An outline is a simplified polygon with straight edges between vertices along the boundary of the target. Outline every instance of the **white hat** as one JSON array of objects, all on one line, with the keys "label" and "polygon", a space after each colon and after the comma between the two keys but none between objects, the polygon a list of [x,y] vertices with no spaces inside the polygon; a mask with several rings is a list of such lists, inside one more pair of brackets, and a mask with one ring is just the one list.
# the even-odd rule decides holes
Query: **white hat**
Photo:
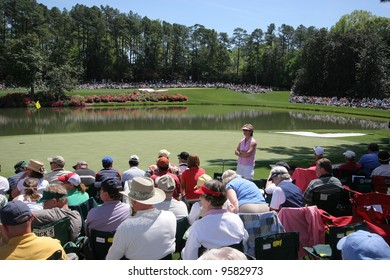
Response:
[{"label": "white hat", "polygon": [[356,155],[355,152],[351,151],[352,150],[348,150],[342,154],[344,155],[344,156],[348,158],[355,158]]},{"label": "white hat", "polygon": [[155,182],[158,188],[163,190],[164,192],[169,193],[173,192],[175,188],[176,184],[172,176],[166,174],[162,176],[156,178]]},{"label": "white hat", "polygon": [[164,149],[163,149],[159,151],[158,156],[160,157],[164,157],[169,158],[170,152],[168,150]]},{"label": "white hat", "polygon": [[316,155],[323,155],[324,153],[324,149],[320,146],[315,146],[314,148],[313,146],[313,150],[315,154]]},{"label": "white hat", "polygon": [[132,155],[129,159],[129,161],[139,162],[139,157],[136,155]]}]

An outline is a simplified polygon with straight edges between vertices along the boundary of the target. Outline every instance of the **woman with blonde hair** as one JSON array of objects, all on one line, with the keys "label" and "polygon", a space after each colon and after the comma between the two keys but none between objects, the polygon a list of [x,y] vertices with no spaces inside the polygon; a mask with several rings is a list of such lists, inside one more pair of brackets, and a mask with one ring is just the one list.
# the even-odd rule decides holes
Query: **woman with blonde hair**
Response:
[{"label": "woman with blonde hair", "polygon": [[38,187],[39,183],[38,179],[34,178],[26,178],[23,183],[24,189],[24,194],[21,194],[13,199],[14,201],[18,200],[22,201],[27,204],[31,211],[34,211],[43,209],[43,207],[42,203],[37,203],[37,202],[42,196],[38,191]]},{"label": "woman with blonde hair", "polygon": [[226,170],[222,175],[222,181],[225,186],[227,191],[227,197],[233,206],[230,210],[235,213],[261,213],[270,211],[268,205],[265,201],[265,199],[256,184],[249,180],[243,178],[234,171],[232,170]]}]

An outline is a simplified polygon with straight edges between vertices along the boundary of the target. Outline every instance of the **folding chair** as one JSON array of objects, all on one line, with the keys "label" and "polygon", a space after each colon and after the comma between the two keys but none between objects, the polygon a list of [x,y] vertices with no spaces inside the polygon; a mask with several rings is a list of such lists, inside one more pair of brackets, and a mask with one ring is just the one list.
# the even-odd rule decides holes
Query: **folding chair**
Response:
[{"label": "folding chair", "polygon": [[323,210],[336,217],[343,216],[347,216],[352,214],[352,207],[351,203],[349,199],[349,191],[341,187],[340,190],[335,192],[327,192],[323,189],[319,191],[313,191],[312,205],[316,205],[318,208]]},{"label": "folding chair", "polygon": [[86,253],[86,259],[95,260],[105,260],[108,251],[112,244],[115,231],[113,232],[108,232],[100,231],[93,229],[91,229],[90,234],[88,240],[89,246],[84,246],[90,250],[91,251]]},{"label": "folding chair", "polygon": [[214,173],[213,175],[213,179],[215,179],[222,182],[222,174],[224,173]]},{"label": "folding chair", "polygon": [[337,244],[340,239],[358,230],[368,230],[367,224],[363,221],[364,222],[357,223],[341,226],[330,226],[329,228],[329,232],[326,236],[326,243],[328,243],[330,247],[332,252],[331,257],[331,259],[336,260],[342,260],[341,251],[337,249]]},{"label": "folding chair", "polygon": [[186,241],[183,237],[190,225],[187,217],[180,218],[182,219],[177,220],[177,226],[175,238],[176,247],[175,251],[176,253],[180,253],[185,246]]},{"label": "folding chair", "polygon": [[390,192],[390,176],[372,176],[372,191],[386,194]]},{"label": "folding chair", "polygon": [[47,260],[62,260],[62,251],[60,250],[58,250],[54,252],[51,256],[46,259]]},{"label": "folding chair", "polygon": [[255,238],[255,254],[256,260],[298,260],[299,242],[299,232],[287,232],[283,233],[279,233]]},{"label": "folding chair", "polygon": [[352,182],[350,186],[349,186],[351,190],[361,193],[368,193],[372,191],[372,179],[370,178],[366,178],[365,176],[357,175],[352,175]]},{"label": "folding chair", "polygon": [[70,226],[70,218],[68,217],[63,218],[63,219],[50,223],[40,226],[35,226],[37,225],[32,226],[32,231],[38,236],[46,236],[54,238],[60,240],[62,246],[64,246],[67,242],[71,241]]},{"label": "folding chair", "polygon": [[85,221],[90,210],[91,209],[97,206],[97,204],[94,198],[92,197],[91,196],[88,200],[78,205],[69,206],[70,209],[78,211],[80,213],[82,220],[82,226],[80,234],[80,236],[87,236],[87,231]]}]

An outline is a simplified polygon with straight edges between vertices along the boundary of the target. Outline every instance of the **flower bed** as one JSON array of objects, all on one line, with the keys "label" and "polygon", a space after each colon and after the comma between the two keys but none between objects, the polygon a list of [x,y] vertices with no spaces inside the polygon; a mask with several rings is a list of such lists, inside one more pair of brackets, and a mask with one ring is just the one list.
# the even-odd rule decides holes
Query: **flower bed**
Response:
[{"label": "flower bed", "polygon": [[0,108],[30,107],[34,107],[36,103],[34,102],[38,101],[42,107],[83,107],[101,103],[115,103],[138,102],[184,102],[188,101],[188,97],[181,94],[169,94],[165,92],[145,92],[135,91],[130,93],[111,95],[90,95],[86,96],[74,95],[68,95],[58,101],[52,93],[37,93],[34,99],[31,94],[19,93],[10,93],[0,98]]}]

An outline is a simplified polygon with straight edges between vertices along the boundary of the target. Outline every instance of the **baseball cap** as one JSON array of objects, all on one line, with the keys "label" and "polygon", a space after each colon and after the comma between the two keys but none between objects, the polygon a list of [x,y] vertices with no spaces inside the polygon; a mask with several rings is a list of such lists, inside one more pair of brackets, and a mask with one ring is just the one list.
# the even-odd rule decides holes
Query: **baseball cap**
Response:
[{"label": "baseball cap", "polygon": [[164,157],[160,157],[159,159],[158,157],[157,163],[157,167],[161,167],[162,168],[167,167],[169,166],[169,162],[168,158]]},{"label": "baseball cap", "polygon": [[176,184],[172,176],[166,174],[162,176],[156,178],[155,182],[158,188],[164,191],[165,192],[169,193],[174,191]]},{"label": "baseball cap", "polygon": [[78,162],[74,165],[72,166],[74,170],[75,168],[76,170],[77,166],[82,165],[87,165],[89,164],[85,161],[80,161]]},{"label": "baseball cap", "polygon": [[342,250],[342,256],[344,260],[390,260],[390,248],[386,241],[379,235],[377,234],[362,230],[359,230],[344,237],[338,241],[337,245],[337,249]]},{"label": "baseball cap", "polygon": [[188,153],[184,151],[179,154],[177,156],[182,159],[187,160],[189,156],[189,153]]},{"label": "baseball cap", "polygon": [[344,156],[348,158],[354,158],[356,156],[355,152],[351,151],[352,150],[348,150],[342,154],[344,155]]},{"label": "baseball cap", "polygon": [[104,187],[114,189],[121,189],[122,187],[120,180],[116,177],[110,177],[112,178],[107,178],[100,182],[100,187]]},{"label": "baseball cap", "polygon": [[22,224],[26,222],[32,217],[32,213],[30,209],[27,204],[21,201],[17,200],[18,201],[12,201],[8,202],[5,206],[0,209],[0,215],[1,223],[5,225],[10,225],[10,226]]},{"label": "baseball cap", "polygon": [[80,185],[81,181],[81,179],[79,175],[75,173],[68,173],[68,174],[60,176],[57,179],[62,182],[65,183],[67,182],[73,185],[73,186],[77,186]]},{"label": "baseball cap", "polygon": [[50,162],[53,162],[57,164],[57,165],[64,166],[65,166],[65,161],[63,157],[61,156],[56,156],[54,157],[46,159]]},{"label": "baseball cap", "polygon": [[109,156],[105,156],[102,160],[102,163],[103,167],[111,165],[113,163],[113,159]]},{"label": "baseball cap", "polygon": [[139,157],[136,155],[131,155],[131,158],[130,156],[129,161],[135,162],[139,162]]},{"label": "baseball cap", "polygon": [[323,148],[320,146],[316,146],[312,148],[314,149],[313,150],[315,154],[316,155],[323,155],[324,153],[324,148]]}]

